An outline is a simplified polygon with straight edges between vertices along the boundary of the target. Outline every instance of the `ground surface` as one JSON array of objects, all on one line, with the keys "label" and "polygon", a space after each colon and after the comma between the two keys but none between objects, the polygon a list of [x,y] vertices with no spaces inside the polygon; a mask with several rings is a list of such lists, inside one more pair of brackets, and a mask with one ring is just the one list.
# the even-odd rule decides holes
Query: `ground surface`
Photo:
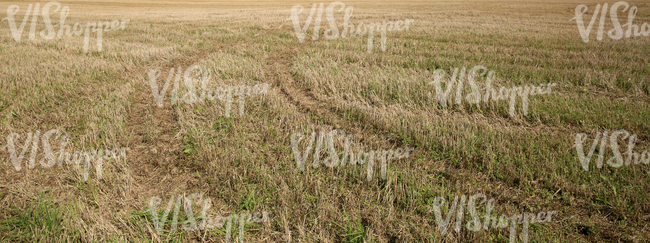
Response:
[{"label": "ground surface", "polygon": [[[83,53],[83,37],[28,40],[29,20],[19,43],[13,40],[8,21],[0,21],[0,132],[0,170],[0,242],[53,242],[226,242],[226,228],[188,232],[180,227],[187,214],[180,212],[178,230],[172,232],[169,221],[161,235],[155,232],[148,204],[152,196],[161,198],[160,213],[172,196],[198,193],[212,200],[211,214],[218,215],[271,211],[268,222],[246,224],[245,239],[250,242],[509,242],[509,229],[466,230],[467,213],[461,231],[454,231],[456,213],[452,217],[448,234],[441,234],[434,213],[434,198],[445,197],[444,217],[454,196],[482,194],[495,199],[494,216],[557,211],[551,222],[530,225],[528,242],[648,242],[650,235],[650,164],[582,169],[574,145],[576,133],[588,133],[587,150],[596,133],[624,129],[639,137],[633,151],[650,150],[650,36],[596,40],[597,19],[588,44],[582,41],[574,18],[575,6],[586,4],[585,26],[590,20],[597,1],[365,1],[343,2],[354,9],[352,24],[413,19],[409,30],[388,32],[386,51],[382,51],[376,34],[372,53],[367,52],[368,37],[323,38],[328,23],[324,15],[319,40],[312,40],[313,20],[303,44],[297,40],[291,19],[291,8],[298,3],[305,7],[299,21],[302,27],[313,2],[237,1],[61,1],[70,8],[67,23],[131,19],[124,30],[104,32],[102,52],[97,51],[93,33],[88,53]],[[480,64],[497,73],[493,86],[504,87],[557,83],[550,94],[531,97],[527,116],[517,100],[515,117],[508,114],[508,101],[456,105],[451,98],[447,107],[439,105],[432,81],[435,69],[471,68]],[[298,147],[304,152],[312,133],[337,129],[354,136],[350,151],[384,150],[414,147],[409,157],[390,161],[384,181],[376,164],[372,181],[366,181],[366,165],[312,168],[312,157],[308,158],[303,172],[298,169],[291,146],[292,133],[308,134]],[[186,69],[195,64],[212,71],[211,86],[271,84],[266,94],[246,97],[243,117],[239,112],[238,97],[232,104],[230,117],[225,116],[226,103],[220,100],[172,104],[169,90],[161,107],[157,106],[149,83],[149,71],[160,68],[159,90],[172,67]],[[64,164],[46,168],[38,163],[44,156],[42,145],[36,153],[36,167],[28,169],[31,148],[26,150],[21,171],[14,169],[7,146],[10,133],[19,133],[16,151],[21,151],[29,133],[44,132],[55,128],[69,137],[67,152],[130,147],[125,159],[104,161],[101,181],[93,167],[86,182],[82,166]],[[634,24],[650,23],[650,4],[638,1],[628,3],[639,8]],[[9,5],[19,5],[18,25],[31,1],[0,2],[0,18],[6,18]],[[58,157],[59,141],[51,138],[53,150]],[[482,222],[486,203],[477,207]],[[620,140],[620,151],[626,151],[628,140]],[[619,13],[620,22],[627,23],[627,13]],[[44,29],[43,19],[39,18],[36,31]],[[337,23],[342,24],[343,13],[336,13]],[[343,139],[334,142],[341,153]],[[605,160],[613,156],[611,149],[606,150]],[[179,96],[187,92],[182,81]],[[608,17],[605,33],[612,28]],[[193,205],[195,215],[202,206]],[[524,241],[518,231],[516,242]],[[329,155],[323,148],[321,159]],[[51,21],[59,22],[58,12]]]}]

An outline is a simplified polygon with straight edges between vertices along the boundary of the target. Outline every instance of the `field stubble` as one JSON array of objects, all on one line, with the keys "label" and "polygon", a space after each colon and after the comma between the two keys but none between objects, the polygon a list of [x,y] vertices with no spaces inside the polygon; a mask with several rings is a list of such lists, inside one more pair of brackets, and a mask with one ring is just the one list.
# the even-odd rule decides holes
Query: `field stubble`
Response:
[{"label": "field stubble", "polygon": [[[90,150],[108,145],[132,148],[126,159],[104,163],[103,180],[82,180],[78,166],[13,170],[6,150],[0,151],[0,241],[225,241],[224,231],[172,232],[166,226],[164,235],[157,235],[147,214],[148,198],[197,193],[212,199],[215,214],[262,211],[273,211],[271,222],[246,228],[246,241],[347,242],[362,239],[369,242],[507,242],[507,229],[440,234],[431,208],[435,197],[482,193],[497,200],[496,214],[557,211],[554,222],[532,225],[528,237],[534,242],[642,242],[650,237],[649,166],[639,165],[583,171],[572,148],[575,134],[624,129],[640,135],[635,151],[650,149],[650,54],[650,39],[644,37],[583,43],[572,19],[576,5],[596,6],[596,2],[470,1],[462,4],[443,1],[417,1],[343,2],[355,10],[351,23],[415,19],[408,31],[389,32],[385,53],[375,40],[374,53],[366,53],[366,37],[312,40],[308,34],[305,43],[299,43],[289,18],[292,5],[302,4],[308,12],[311,6],[305,2],[257,2],[107,1],[98,2],[66,1],[72,23],[114,19],[131,19],[125,30],[104,33],[103,52],[82,53],[82,37],[14,42],[6,21],[0,22],[0,136],[18,132],[23,140],[28,131],[56,129],[66,132],[78,150]],[[365,167],[326,168],[298,170],[289,145],[291,133],[308,133],[340,129],[358,139],[353,150],[388,149],[414,145],[412,156],[390,163],[388,180],[365,181]],[[469,68],[480,64],[496,72],[495,86],[506,87],[557,82],[552,94],[531,98],[527,116],[508,117],[507,102],[438,106],[431,82],[435,69]],[[170,105],[168,95],[162,108],[155,106],[146,74],[152,69],[166,69],[199,65],[214,72],[212,86],[272,84],[267,95],[247,97],[245,115],[223,116],[224,104],[218,101]],[[628,2],[639,7],[636,23],[650,22],[650,5],[640,2]],[[28,2],[1,2],[0,10],[17,3],[23,12]]]}]

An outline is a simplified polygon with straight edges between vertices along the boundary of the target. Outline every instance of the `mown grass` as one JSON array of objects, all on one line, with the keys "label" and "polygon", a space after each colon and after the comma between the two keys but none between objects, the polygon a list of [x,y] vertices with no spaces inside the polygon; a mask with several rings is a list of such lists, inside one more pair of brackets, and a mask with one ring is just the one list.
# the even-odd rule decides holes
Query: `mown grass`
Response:
[{"label": "mown grass", "polygon": [[[135,3],[128,7],[119,3],[103,3],[116,9],[101,11],[132,19],[126,30],[106,33],[103,52],[82,53],[80,38],[17,44],[12,39],[0,38],[1,83],[0,95],[1,137],[15,131],[23,137],[30,131],[58,128],[68,134],[76,149],[129,146],[133,149],[127,160],[105,163],[104,180],[83,182],[74,166],[17,171],[8,166],[0,180],[0,207],[12,209],[3,213],[0,241],[176,242],[225,240],[223,229],[199,232],[176,231],[157,236],[148,211],[148,199],[154,196],[200,193],[213,200],[213,211],[218,214],[241,211],[273,211],[272,223],[246,228],[246,240],[256,242],[507,242],[509,233],[506,229],[440,234],[432,210],[433,199],[481,193],[497,200],[496,213],[510,215],[525,212],[558,211],[558,218],[551,223],[530,225],[531,242],[642,241],[648,237],[647,164],[583,171],[572,146],[576,133],[585,132],[592,138],[598,132],[625,129],[640,136],[634,151],[649,150],[650,123],[647,37],[582,43],[574,22],[568,22],[580,1],[550,5],[508,0],[506,6],[478,2],[452,3],[435,1],[430,3],[394,2],[365,3],[345,2],[355,10],[352,23],[411,18],[416,20],[409,30],[388,33],[387,51],[382,53],[377,35],[372,53],[366,53],[366,37],[326,40],[298,42],[290,21],[285,21],[294,3],[285,2],[227,6],[213,3]],[[318,132],[339,129],[354,136],[353,150],[392,149],[405,146],[416,147],[409,158],[390,162],[388,180],[365,180],[366,166],[326,167],[298,169],[290,147],[290,134]],[[517,116],[509,117],[507,102],[439,106],[431,82],[435,69],[471,68],[480,64],[497,73],[497,88],[557,82],[551,94],[531,97],[528,115],[521,114],[521,102],[517,99]],[[196,64],[213,71],[210,88],[233,85],[273,84],[266,95],[246,97],[245,115],[240,117],[236,98],[229,118],[224,116],[225,103],[218,101],[171,105],[169,92],[161,109],[153,102],[147,72],[160,68],[164,77],[170,68],[186,67]],[[76,206],[67,208],[51,201],[34,200],[44,184],[52,188],[52,193]],[[73,21],[97,18],[96,12],[83,12],[91,7],[74,4]],[[640,7],[636,22],[649,21],[650,7],[632,2]],[[7,152],[0,150],[0,164],[10,166]],[[0,36],[11,36],[7,25],[0,23]],[[477,209],[481,217],[486,206]]]}]

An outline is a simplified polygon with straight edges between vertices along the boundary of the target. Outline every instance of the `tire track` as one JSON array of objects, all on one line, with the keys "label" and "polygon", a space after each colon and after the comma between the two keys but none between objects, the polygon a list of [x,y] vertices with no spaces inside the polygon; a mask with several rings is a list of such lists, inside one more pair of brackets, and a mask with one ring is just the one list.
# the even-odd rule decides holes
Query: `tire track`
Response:
[{"label": "tire track", "polygon": [[[293,58],[298,50],[294,49],[289,51],[284,51],[276,55],[268,57],[266,61],[267,73],[271,74],[270,81],[279,87],[281,92],[286,98],[287,102],[299,108],[303,113],[308,114],[313,113],[319,118],[323,119],[324,123],[336,129],[340,129],[346,132],[346,134],[354,134],[358,141],[365,145],[370,145],[382,147],[394,147],[402,145],[397,143],[394,140],[378,139],[382,135],[374,134],[367,129],[367,125],[378,127],[377,124],[371,123],[361,124],[363,123],[353,122],[340,118],[340,114],[337,114],[337,108],[331,106],[315,97],[311,92],[298,87],[290,71]],[[369,139],[376,136],[379,137],[376,139]]]}]

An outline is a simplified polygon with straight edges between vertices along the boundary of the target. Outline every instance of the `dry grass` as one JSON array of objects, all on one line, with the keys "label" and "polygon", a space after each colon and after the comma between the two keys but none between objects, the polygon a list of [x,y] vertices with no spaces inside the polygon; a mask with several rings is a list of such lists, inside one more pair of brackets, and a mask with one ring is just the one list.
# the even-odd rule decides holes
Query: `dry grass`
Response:
[{"label": "dry grass", "polygon": [[[13,170],[7,149],[0,151],[0,241],[85,242],[183,242],[194,241],[225,242],[224,231],[171,232],[168,225],[163,235],[158,235],[147,217],[149,198],[157,196],[165,203],[173,195],[199,193],[213,201],[212,213],[219,215],[249,211],[272,211],[271,223],[247,225],[247,242],[508,242],[507,229],[440,234],[432,212],[433,198],[482,193],[497,200],[495,213],[510,215],[526,212],[557,211],[554,222],[530,226],[530,242],[645,242],[650,236],[649,165],[636,165],[583,171],[572,146],[576,133],[585,132],[592,138],[596,132],[625,129],[640,136],[634,151],[650,150],[650,37],[583,42],[572,19],[576,5],[587,4],[591,14],[596,3],[576,1],[539,2],[521,1],[365,1],[343,2],[355,8],[351,23],[414,19],[409,30],[388,32],[387,50],[382,53],[377,35],[372,53],[366,53],[366,36],[332,40],[321,37],[328,23],[323,19],[320,40],[299,43],[289,19],[292,5],[301,4],[309,11],[311,2],[283,2],[137,1],[65,1],[61,4],[70,7],[69,23],[130,18],[125,30],[104,32],[103,52],[97,52],[91,37],[90,53],[83,53],[83,37],[14,42],[6,20],[0,23],[0,146],[4,146],[9,133],[20,133],[20,146],[29,132],[57,129],[66,133],[73,144],[69,151],[119,147],[131,147],[126,160],[103,162],[103,180],[81,178],[82,168],[72,165]],[[522,115],[517,102],[519,116],[509,118],[507,102],[439,106],[431,85],[434,69],[470,68],[480,64],[497,73],[496,87],[508,87],[557,82],[552,94],[532,96],[527,117]],[[304,173],[298,170],[290,146],[292,133],[308,133],[338,129],[354,136],[353,150],[385,150],[414,145],[411,157],[390,162],[388,180],[379,180],[378,171],[371,182],[366,181],[365,166],[311,168],[309,159]],[[169,92],[162,108],[156,107],[148,82],[148,71],[161,68],[160,87],[170,68],[199,65],[214,72],[210,87],[272,83],[267,95],[246,97],[245,116],[238,115],[236,98],[229,118],[224,117],[224,102],[216,101],[171,105]],[[639,7],[635,23],[650,22],[650,6],[642,2],[628,2]],[[0,2],[1,19],[9,5],[18,4],[22,14],[30,2]]]}]

